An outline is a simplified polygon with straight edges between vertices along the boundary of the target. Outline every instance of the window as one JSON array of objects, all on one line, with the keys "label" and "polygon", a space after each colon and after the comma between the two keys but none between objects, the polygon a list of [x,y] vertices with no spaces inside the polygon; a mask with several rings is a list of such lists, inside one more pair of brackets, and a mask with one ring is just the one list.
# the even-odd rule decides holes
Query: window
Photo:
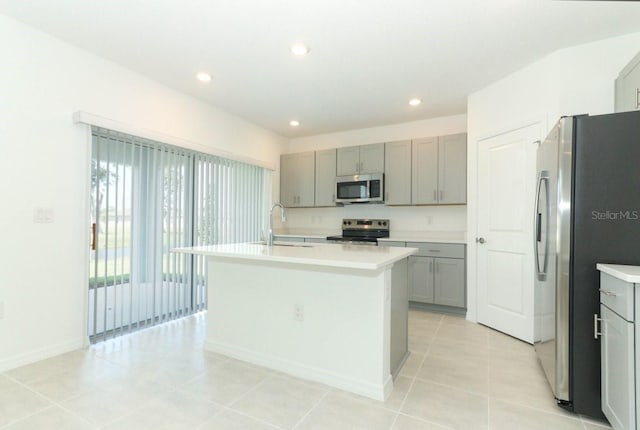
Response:
[{"label": "window", "polygon": [[204,257],[170,252],[175,248],[180,247],[259,240],[264,228],[271,183],[269,170],[248,164],[131,136],[92,126],[91,205],[91,220],[94,231],[90,262],[89,297],[89,335],[92,342],[197,312],[206,309],[206,265]]}]

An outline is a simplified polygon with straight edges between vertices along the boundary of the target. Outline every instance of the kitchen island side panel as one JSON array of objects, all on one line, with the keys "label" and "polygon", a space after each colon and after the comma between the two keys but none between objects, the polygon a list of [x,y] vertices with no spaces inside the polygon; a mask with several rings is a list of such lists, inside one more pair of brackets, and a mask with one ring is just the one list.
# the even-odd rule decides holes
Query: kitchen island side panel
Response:
[{"label": "kitchen island side panel", "polygon": [[[222,257],[208,257],[209,274],[206,349],[304,378],[320,382],[382,401],[391,391],[393,384],[390,374],[390,306],[391,266],[378,271],[318,267],[287,263],[246,261]],[[302,315],[296,315],[296,309],[302,309]]]}]

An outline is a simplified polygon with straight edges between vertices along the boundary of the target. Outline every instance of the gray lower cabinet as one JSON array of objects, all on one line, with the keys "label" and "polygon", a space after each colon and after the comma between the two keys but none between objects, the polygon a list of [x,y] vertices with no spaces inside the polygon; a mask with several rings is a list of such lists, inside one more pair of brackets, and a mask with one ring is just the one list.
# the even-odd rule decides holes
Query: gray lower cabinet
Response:
[{"label": "gray lower cabinet", "polygon": [[434,291],[433,296],[433,304],[456,307],[465,307],[465,262],[463,259],[449,258],[434,258],[434,276],[433,287]]},{"label": "gray lower cabinet", "polygon": [[615,108],[616,112],[636,110],[640,109],[640,53],[638,53],[620,73],[615,82]]},{"label": "gray lower cabinet", "polygon": [[414,247],[419,249],[418,253],[409,257],[408,264],[409,292],[409,301],[459,308],[466,308],[465,245],[461,244],[418,242],[405,242],[381,241],[379,246],[399,246]]},{"label": "gray lower cabinet", "polygon": [[416,256],[409,256],[409,300],[425,303],[434,303],[434,275],[433,266],[434,262],[432,257]]},{"label": "gray lower cabinet", "polygon": [[636,341],[640,339],[640,325],[638,319],[640,300],[640,295],[636,293],[637,284],[628,283],[605,273],[601,273],[600,315],[601,321],[601,403],[603,412],[615,430],[629,430],[636,429],[637,413],[640,407],[637,403],[640,399],[636,392],[636,385],[640,380],[638,373],[638,363],[640,356],[640,345],[636,345]]},{"label": "gray lower cabinet", "polygon": [[413,266],[413,270],[410,270],[410,301],[462,308],[466,306],[465,252],[465,245],[461,244],[414,242],[407,242],[405,246],[418,248],[419,252],[410,258],[409,264]]}]

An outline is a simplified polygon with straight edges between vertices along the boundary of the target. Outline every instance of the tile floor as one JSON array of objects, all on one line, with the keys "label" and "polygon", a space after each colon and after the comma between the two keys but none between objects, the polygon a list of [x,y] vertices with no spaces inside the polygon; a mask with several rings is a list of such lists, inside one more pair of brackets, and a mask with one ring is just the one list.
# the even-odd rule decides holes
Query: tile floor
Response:
[{"label": "tile floor", "polygon": [[469,323],[462,318],[411,310],[410,315],[410,357],[396,380],[393,393],[386,402],[377,402],[319,384],[302,380],[202,350],[205,326],[203,316],[194,316],[0,374],[0,430],[70,429],[222,429],[226,430],[311,429],[394,429],[398,430],[439,429],[546,429],[602,430],[606,424],[567,413],[556,406],[530,346],[482,326]]}]

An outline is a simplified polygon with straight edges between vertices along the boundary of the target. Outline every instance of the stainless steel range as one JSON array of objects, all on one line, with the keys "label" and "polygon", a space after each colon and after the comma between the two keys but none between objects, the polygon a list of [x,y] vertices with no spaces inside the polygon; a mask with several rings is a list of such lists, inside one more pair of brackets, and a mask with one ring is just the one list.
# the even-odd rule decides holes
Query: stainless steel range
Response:
[{"label": "stainless steel range", "polygon": [[342,235],[327,237],[327,240],[336,242],[345,243],[378,246],[378,238],[388,238],[390,221],[387,219],[343,219],[342,226]]}]

